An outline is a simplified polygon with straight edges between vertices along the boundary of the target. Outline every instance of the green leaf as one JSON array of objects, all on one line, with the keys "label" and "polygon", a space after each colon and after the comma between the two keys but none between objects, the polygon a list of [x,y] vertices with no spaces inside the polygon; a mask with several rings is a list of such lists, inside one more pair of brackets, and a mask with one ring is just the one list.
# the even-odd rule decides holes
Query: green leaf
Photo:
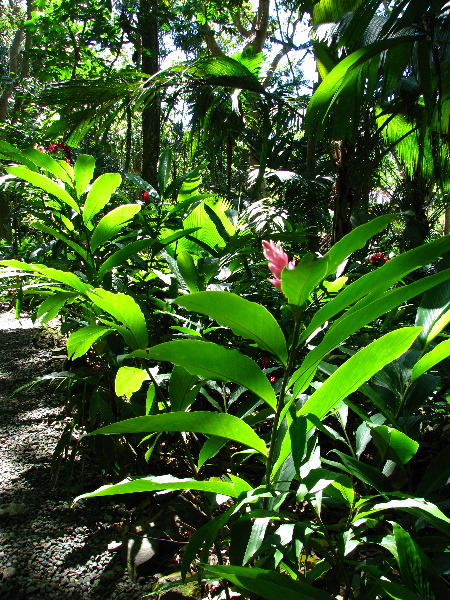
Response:
[{"label": "green leaf", "polygon": [[177,265],[182,278],[190,293],[199,292],[203,287],[199,274],[193,259],[190,253],[183,251],[179,251],[177,258]]},{"label": "green leaf", "polygon": [[75,186],[76,192],[79,198],[85,192],[87,187],[92,179],[95,167],[95,158],[90,155],[80,154],[77,159],[74,168]]},{"label": "green leaf", "polygon": [[71,186],[73,185],[72,179],[64,168],[59,162],[49,155],[34,148],[29,148],[20,152],[21,154],[31,160],[36,165],[44,169],[59,179]]},{"label": "green leaf", "polygon": [[196,411],[191,413],[181,412],[174,412],[133,418],[106,426],[91,433],[88,435],[103,434],[146,433],[160,431],[172,431],[202,433],[206,435],[214,435],[236,441],[256,450],[264,455],[267,455],[266,444],[253,430],[250,426],[240,419],[230,414],[204,411]]},{"label": "green leaf", "polygon": [[198,377],[188,372],[187,370],[180,366],[175,366],[172,371],[169,383],[169,397],[171,409],[173,411],[185,411],[194,400],[197,394],[197,389],[192,389],[198,381]]},{"label": "green leaf", "polygon": [[130,258],[136,255],[143,250],[155,244],[155,240],[148,238],[129,243],[128,243],[113,254],[100,266],[98,273],[101,278],[108,272],[114,268],[123,264]]},{"label": "green leaf", "polygon": [[124,294],[115,293],[104,290],[99,287],[87,294],[94,304],[115,318],[127,328],[131,334],[131,344],[133,349],[144,348],[148,345],[148,336],[146,324],[144,316],[139,306],[133,298]]},{"label": "green leaf", "polygon": [[0,261],[0,264],[25,271],[31,271],[41,276],[67,285],[80,292],[84,293],[92,288],[91,286],[82,282],[80,278],[73,273],[71,273],[39,265],[29,264],[16,260],[8,260],[4,261]]},{"label": "green leaf", "polygon": [[397,429],[383,425],[371,426],[371,433],[373,440],[379,450],[383,460],[392,460],[398,465],[404,465],[416,454],[419,444]]},{"label": "green leaf", "polygon": [[[93,183],[88,193],[83,210],[83,220],[85,224],[90,222],[95,215],[102,210],[109,201],[112,195],[120,185],[121,181],[121,176],[117,173],[106,173],[99,176]],[[139,206],[137,205],[127,205],[130,206]]]},{"label": "green leaf", "polygon": [[[412,271],[431,262],[441,255],[450,250],[450,240],[448,236],[428,243],[393,258],[383,266],[359,278],[354,282],[343,289],[337,296],[316,312],[308,327],[301,335],[300,341],[304,341],[317,329],[347,307],[359,300],[364,299],[361,303],[357,304],[350,310],[354,311],[358,310],[382,297],[382,293],[395,284]],[[448,268],[432,280],[432,285],[436,285],[449,279],[450,272]],[[421,293],[430,287],[421,288],[417,293]],[[404,300],[399,300],[400,305]],[[410,295],[406,299],[414,296]],[[413,286],[412,290],[417,289]]]},{"label": "green leaf", "polygon": [[250,301],[230,292],[208,291],[188,295],[177,299],[175,303],[189,310],[204,314],[215,320],[221,325],[228,327],[237,335],[256,342],[259,347],[270,352],[279,358],[285,365],[287,361],[286,341],[282,331],[277,322],[270,312],[260,304]]},{"label": "green leaf", "polygon": [[[74,499],[74,503],[83,498],[95,497],[140,492],[147,492],[165,490],[196,490],[220,494],[233,498],[237,498],[242,492],[242,484],[236,486],[233,482],[221,481],[216,479],[212,480],[201,481],[190,479],[179,479],[165,474],[164,476],[154,477],[149,476],[137,478],[129,478],[117,484],[103,486],[94,491],[81,495]],[[249,491],[252,488],[247,483]]]},{"label": "green leaf", "polygon": [[381,588],[384,591],[394,600],[423,600],[423,598],[411,590],[407,589],[403,584],[399,584],[382,579],[376,582]]},{"label": "green leaf", "polygon": [[[327,354],[359,329],[383,314],[444,280],[450,273],[450,269],[425,278],[408,285],[388,291],[383,294],[376,294],[371,298],[371,302],[367,303],[365,298],[341,316],[330,328],[321,342],[306,357],[300,368],[295,371],[291,378],[289,387],[295,383],[294,394],[297,395],[303,391],[313,376],[318,365],[323,358]],[[337,297],[338,298],[347,291],[344,289]],[[332,304],[333,300],[327,304]]]},{"label": "green leaf", "polygon": [[69,360],[74,360],[84,355],[91,347],[93,343],[111,331],[113,330],[110,328],[99,326],[87,326],[71,333],[67,341],[67,351]]},{"label": "green leaf", "polygon": [[306,254],[294,270],[284,269],[282,273],[282,281],[281,288],[287,297],[290,304],[301,306],[306,302],[309,296],[316,286],[320,284],[326,277],[335,272],[339,265],[351,254],[358,249],[362,248],[371,237],[383,230],[399,215],[383,215],[371,221],[356,228],[335,244],[325,256],[315,260],[313,254]]},{"label": "green leaf", "polygon": [[[385,475],[379,470],[339,451],[332,451],[339,456],[347,472],[380,492],[385,492],[392,489],[389,481]],[[336,467],[340,463],[334,463]],[[324,462],[329,462],[325,460]]]},{"label": "green leaf", "polygon": [[[422,334],[419,337],[422,347],[428,345],[432,338],[428,339],[432,331],[439,322],[442,317],[448,312],[449,314],[446,323],[444,318],[443,327],[447,324],[450,317],[450,278],[423,295],[417,313],[415,325],[424,327]],[[436,330],[436,334],[431,337],[434,337],[440,332]]]},{"label": "green leaf", "polygon": [[61,309],[68,301],[74,301],[78,296],[69,292],[55,292],[41,304],[37,312],[37,318],[41,318],[44,314],[46,316],[42,319],[42,323],[46,323],[56,317]]},{"label": "green leaf", "polygon": [[267,600],[315,600],[333,600],[332,596],[309,585],[293,579],[287,575],[270,570],[265,570],[254,567],[230,566],[208,565],[203,568],[205,568],[206,574],[211,573],[217,578],[225,578],[235,585],[245,589]]},{"label": "green leaf", "polygon": [[447,339],[436,346],[429,352],[424,355],[414,366],[411,374],[410,383],[414,382],[419,377],[435,365],[446,358],[450,355],[450,339]]},{"label": "green leaf", "polygon": [[406,587],[419,593],[422,600],[439,600],[448,596],[448,589],[444,582],[440,577],[430,560],[419,546],[414,541],[408,533],[399,524],[395,523],[393,525],[394,535],[397,548],[397,554],[400,571],[404,584]]},{"label": "green leaf", "polygon": [[148,378],[148,374],[145,370],[128,366],[122,366],[117,372],[115,382],[115,391],[117,396],[125,395],[129,399],[131,398],[132,394],[140,389],[144,381]]},{"label": "green leaf", "polygon": [[94,252],[107,241],[109,240],[127,223],[141,210],[141,206],[137,204],[129,204],[125,205],[122,205],[112,210],[102,218],[94,230],[91,239],[91,250]]},{"label": "green leaf", "polygon": [[31,227],[37,230],[45,233],[52,236],[57,239],[59,239],[62,241],[75,251],[83,260],[87,261],[88,257],[87,252],[82,247],[60,231],[56,229],[49,227],[42,223],[37,221],[30,223]]},{"label": "green leaf", "polygon": [[162,153],[159,159],[158,164],[158,183],[159,193],[161,197],[164,197],[166,188],[170,177],[171,166],[172,166],[173,153],[171,149],[167,147]]},{"label": "green leaf", "polygon": [[30,183],[36,187],[54,196],[60,200],[78,213],[81,212],[76,202],[68,192],[56,182],[41,174],[30,170],[27,167],[18,167],[4,167],[5,171],[22,179]]},{"label": "green leaf", "polygon": [[[420,332],[422,328],[414,327],[407,327],[389,333],[371,343],[352,356],[342,365],[313,393],[297,414],[312,414],[322,420],[331,409],[336,406],[386,365],[400,356],[409,348]],[[309,429],[313,428],[311,423]]]},{"label": "green leaf", "polygon": [[205,463],[211,458],[215,456],[227,442],[228,440],[224,438],[216,436],[210,436],[202,447],[199,454],[198,465],[198,470],[200,470]]},{"label": "green leaf", "polygon": [[233,382],[245,387],[267,402],[274,410],[276,406],[276,398],[273,389],[262,370],[258,367],[254,361],[234,349],[227,349],[211,342],[187,339],[167,342],[160,344],[149,349],[145,352],[133,353],[129,356],[136,356],[153,360],[166,361],[182,366],[191,373],[207,379],[214,379],[227,382]]},{"label": "green leaf", "polygon": [[400,498],[384,502],[364,504],[360,508],[360,512],[354,516],[353,522],[367,517],[379,511],[390,511],[394,509],[401,510],[413,515],[417,518],[421,518],[427,521],[435,528],[443,532],[448,536],[450,535],[450,519],[435,505],[420,498],[410,497],[405,498],[406,494],[402,494],[398,492],[396,494],[391,492],[389,496],[400,496]]}]

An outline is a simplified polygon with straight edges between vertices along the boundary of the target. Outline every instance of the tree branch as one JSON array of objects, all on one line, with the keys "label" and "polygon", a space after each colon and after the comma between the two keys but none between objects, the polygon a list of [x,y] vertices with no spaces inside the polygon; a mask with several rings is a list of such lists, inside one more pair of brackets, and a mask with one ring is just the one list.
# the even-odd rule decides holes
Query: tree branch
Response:
[{"label": "tree branch", "polygon": [[199,23],[198,24],[200,31],[203,32],[207,47],[210,53],[214,56],[225,56],[225,54],[218,44],[215,36],[214,32],[207,21],[205,24]]}]

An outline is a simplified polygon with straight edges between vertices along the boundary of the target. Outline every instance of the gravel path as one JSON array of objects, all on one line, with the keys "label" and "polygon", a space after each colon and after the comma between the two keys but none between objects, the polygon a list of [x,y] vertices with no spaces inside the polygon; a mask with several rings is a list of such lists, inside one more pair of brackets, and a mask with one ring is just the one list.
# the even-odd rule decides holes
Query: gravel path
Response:
[{"label": "gravel path", "polygon": [[[27,389],[10,398],[11,392],[37,375],[61,370],[61,359],[56,359],[51,350],[36,349],[32,342],[37,330],[29,319],[16,320],[11,313],[2,313],[0,317],[0,599],[5,600],[67,599],[137,599],[150,591],[148,580],[140,579],[135,584],[129,577],[118,552],[107,550],[120,537],[130,513],[124,507],[102,499],[81,502],[71,509],[68,503],[64,482],[64,468],[56,489],[51,489],[51,456],[65,423],[71,418],[63,416],[60,397],[62,392],[42,386]],[[79,467],[76,462],[75,479]]]}]

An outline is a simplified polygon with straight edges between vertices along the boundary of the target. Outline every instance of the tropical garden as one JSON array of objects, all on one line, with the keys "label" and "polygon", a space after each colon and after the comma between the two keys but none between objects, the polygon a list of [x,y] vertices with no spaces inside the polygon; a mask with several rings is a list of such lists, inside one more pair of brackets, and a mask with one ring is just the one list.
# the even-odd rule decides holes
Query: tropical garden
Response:
[{"label": "tropical garden", "polygon": [[0,245],[2,297],[19,314],[27,313],[44,323],[57,318],[67,346],[67,369],[63,374],[70,419],[54,451],[55,482],[61,460],[91,462],[99,481],[72,501],[114,495],[148,507],[156,493],[172,490],[188,498],[198,517],[179,556],[179,580],[191,583],[194,597],[304,600],[441,600],[450,596],[450,442],[448,438],[450,390],[450,235],[450,13],[446,0],[333,0],[184,1],[131,0],[76,2],[69,0],[2,0],[0,60]]}]

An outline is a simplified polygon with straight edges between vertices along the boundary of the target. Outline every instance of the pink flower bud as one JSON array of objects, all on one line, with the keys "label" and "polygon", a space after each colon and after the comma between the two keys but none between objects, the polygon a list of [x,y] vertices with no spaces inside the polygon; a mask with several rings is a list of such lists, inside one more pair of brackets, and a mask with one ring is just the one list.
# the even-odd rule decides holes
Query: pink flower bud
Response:
[{"label": "pink flower bud", "polygon": [[265,257],[269,262],[268,267],[275,279],[268,279],[278,290],[281,290],[281,274],[284,268],[291,270],[295,268],[297,261],[294,259],[290,261],[288,256],[280,246],[271,241],[263,240],[262,244],[263,246],[263,253]]}]

